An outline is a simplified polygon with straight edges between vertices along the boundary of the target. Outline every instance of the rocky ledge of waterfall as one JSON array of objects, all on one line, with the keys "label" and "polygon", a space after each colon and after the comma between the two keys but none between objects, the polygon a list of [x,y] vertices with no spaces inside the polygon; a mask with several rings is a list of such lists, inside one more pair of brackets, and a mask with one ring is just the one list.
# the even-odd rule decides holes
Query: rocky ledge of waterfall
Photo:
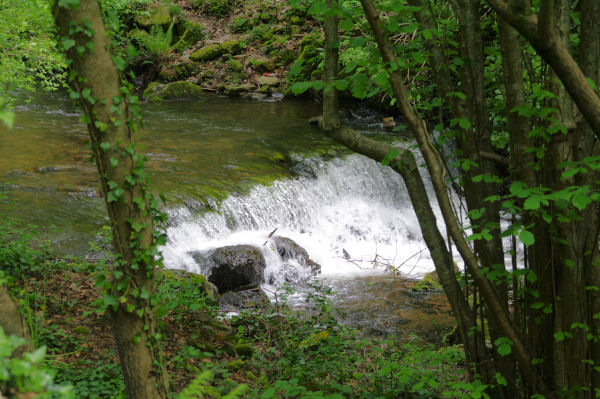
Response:
[{"label": "rocky ledge of waterfall", "polygon": [[[208,281],[216,286],[220,295],[220,304],[221,310],[229,312],[254,307],[263,307],[269,304],[267,294],[259,287],[264,283],[275,285],[285,282],[292,283],[301,283],[321,272],[321,266],[312,260],[305,249],[288,237],[275,236],[268,239],[262,248],[251,245],[237,245],[221,247],[209,252],[192,251],[189,254],[199,266],[208,276]],[[278,270],[265,273],[267,266],[267,261],[263,251],[272,251],[277,257]]]}]

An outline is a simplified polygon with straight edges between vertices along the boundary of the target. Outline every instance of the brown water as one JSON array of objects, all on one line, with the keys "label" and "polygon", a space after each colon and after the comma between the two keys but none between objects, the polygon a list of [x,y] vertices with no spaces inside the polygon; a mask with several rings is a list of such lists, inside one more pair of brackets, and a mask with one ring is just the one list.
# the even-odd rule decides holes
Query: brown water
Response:
[{"label": "brown water", "polygon": [[[191,198],[221,197],[230,193],[240,193],[255,185],[289,175],[288,171],[278,160],[290,152],[308,153],[333,147],[333,142],[308,125],[307,119],[318,114],[318,106],[312,103],[298,101],[262,102],[239,100],[210,96],[205,99],[193,102],[174,102],[159,104],[143,104],[144,125],[138,137],[138,143],[143,144],[153,191],[164,194],[170,204],[175,204]],[[87,130],[79,121],[78,111],[65,95],[40,93],[29,103],[16,107],[16,124],[11,131],[0,125],[0,195],[7,197],[0,200],[1,215],[39,226],[40,233],[55,240],[57,247],[65,252],[84,254],[88,242],[107,220],[103,202],[100,197],[98,179],[94,164],[89,162],[90,152],[87,146]]]},{"label": "brown water", "polygon": [[[209,198],[222,198],[232,193],[243,194],[254,186],[291,176],[281,159],[292,153],[308,154],[340,151],[338,146],[306,123],[309,118],[319,114],[319,105],[302,101],[259,102],[209,96],[199,101],[143,104],[144,125],[138,137],[148,159],[147,167],[154,192],[165,194],[170,208]],[[88,244],[108,221],[103,200],[100,196],[97,172],[94,164],[89,161],[86,127],[80,123],[78,111],[65,95],[40,93],[29,103],[16,107],[16,126],[10,131],[0,125],[0,216],[17,220],[20,224],[36,224],[41,236],[52,240],[59,252],[71,254],[86,254]],[[386,335],[415,333],[437,342],[453,323],[447,303],[441,295],[418,296],[410,294],[410,281],[387,275],[371,276],[325,278],[325,282],[335,289],[334,303],[347,313],[344,320],[370,334]]]}]

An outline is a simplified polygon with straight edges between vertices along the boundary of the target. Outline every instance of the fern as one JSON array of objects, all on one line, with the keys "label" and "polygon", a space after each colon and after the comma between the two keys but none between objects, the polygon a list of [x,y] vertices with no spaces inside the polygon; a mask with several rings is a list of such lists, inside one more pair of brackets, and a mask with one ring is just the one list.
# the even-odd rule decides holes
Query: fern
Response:
[{"label": "fern", "polygon": [[244,384],[238,385],[225,396],[221,396],[216,388],[210,385],[210,384],[214,377],[213,373],[207,370],[199,374],[177,397],[177,399],[206,399],[210,398],[217,399],[236,399],[241,397],[247,390],[248,386]]}]

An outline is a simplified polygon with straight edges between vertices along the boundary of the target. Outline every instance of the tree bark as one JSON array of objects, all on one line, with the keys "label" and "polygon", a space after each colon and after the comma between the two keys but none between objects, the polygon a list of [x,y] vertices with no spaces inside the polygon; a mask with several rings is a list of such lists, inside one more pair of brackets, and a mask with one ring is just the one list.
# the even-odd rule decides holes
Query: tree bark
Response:
[{"label": "tree bark", "polygon": [[13,355],[19,356],[18,355],[24,352],[30,352],[33,348],[27,324],[21,315],[18,309],[18,305],[14,302],[10,296],[9,291],[6,285],[0,285],[0,327],[2,327],[6,335],[15,335],[25,339],[28,343],[23,347],[19,348]]},{"label": "tree bark", "polygon": [[116,267],[113,273],[116,299],[116,304],[110,307],[111,323],[117,345],[128,399],[165,399],[167,394],[166,370],[160,366],[159,358],[160,354],[153,336],[156,325],[148,295],[153,292],[154,254],[149,252],[153,244],[153,225],[146,185],[146,180],[140,165],[140,155],[135,153],[135,126],[129,114],[131,97],[123,94],[121,76],[110,52],[110,44],[106,36],[101,13],[96,0],[80,0],[78,7],[62,7],[55,2],[53,11],[58,29],[63,38],[62,43],[75,43],[68,47],[67,56],[70,61],[71,85],[80,97],[80,103],[89,120],[88,127],[93,153],[101,180],[102,188],[112,228]]},{"label": "tree bark", "polygon": [[[570,53],[568,49],[557,37],[546,21],[550,12],[547,7],[544,12],[542,26],[540,27],[536,16],[532,14],[526,15],[516,7],[512,7],[511,3],[504,0],[485,0],[489,5],[505,20],[522,35],[526,38],[540,56],[550,65],[565,87],[567,91],[592,129],[597,138],[600,138],[600,99],[586,80],[586,76]],[[550,3],[547,0],[541,4]]]}]

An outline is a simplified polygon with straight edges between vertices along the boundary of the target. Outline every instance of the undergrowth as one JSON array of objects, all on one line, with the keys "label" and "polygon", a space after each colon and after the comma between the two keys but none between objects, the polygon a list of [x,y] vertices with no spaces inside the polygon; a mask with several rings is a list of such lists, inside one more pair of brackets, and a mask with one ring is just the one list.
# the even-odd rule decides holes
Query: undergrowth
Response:
[{"label": "undergrowth", "polygon": [[[437,348],[418,339],[401,344],[392,337],[385,339],[361,336],[359,332],[336,321],[336,310],[328,299],[328,288],[312,283],[305,310],[296,311],[287,306],[284,292],[276,304],[266,309],[250,309],[230,319],[219,319],[216,301],[206,294],[204,277],[166,272],[158,283],[163,305],[159,313],[165,336],[165,351],[172,389],[175,398],[330,398],[485,398],[485,385],[468,382],[463,350],[458,346]],[[38,377],[50,382],[45,389],[56,393],[71,389],[77,399],[124,398],[124,386],[108,322],[103,314],[93,282],[95,269],[103,266],[82,261],[54,257],[48,246],[36,241],[31,229],[21,230],[3,223],[0,227],[0,264],[14,297],[19,300],[24,315],[31,318],[30,325],[35,331],[38,352],[25,358],[27,367],[37,371],[27,374],[39,385]],[[0,363],[0,388],[7,389],[7,380],[16,378],[17,369],[5,366],[16,343],[0,335],[0,351],[4,358]]]}]

